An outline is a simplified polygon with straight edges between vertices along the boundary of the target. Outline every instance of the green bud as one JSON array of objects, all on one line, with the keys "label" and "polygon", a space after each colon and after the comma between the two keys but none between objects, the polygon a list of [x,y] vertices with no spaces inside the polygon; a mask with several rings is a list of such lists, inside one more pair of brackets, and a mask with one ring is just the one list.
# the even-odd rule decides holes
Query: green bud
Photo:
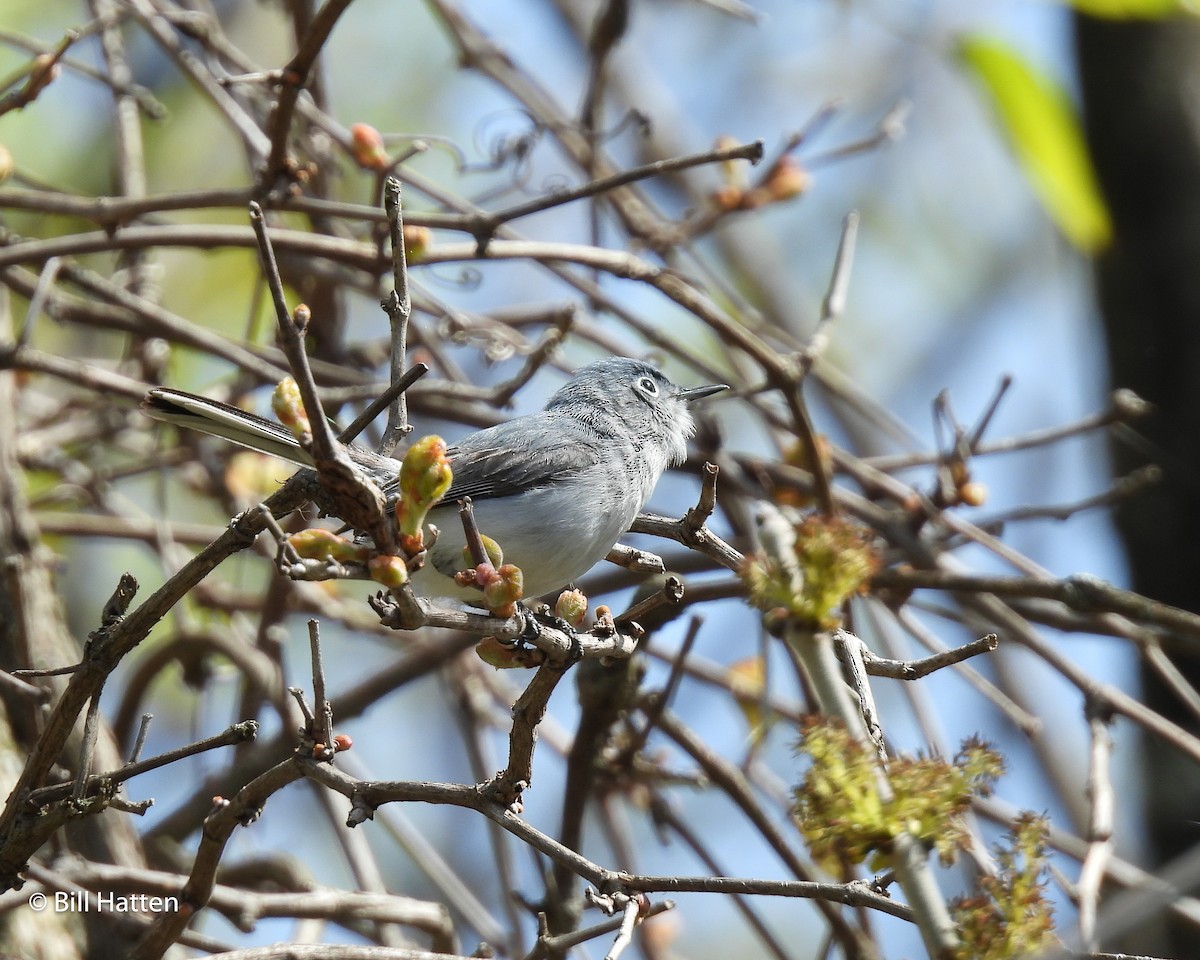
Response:
[{"label": "green bud", "polygon": [[564,620],[572,626],[577,627],[581,624],[588,610],[588,599],[579,589],[570,589],[562,592],[556,600],[555,615]]},{"label": "green bud", "polygon": [[286,377],[278,383],[272,395],[272,408],[279,420],[299,439],[311,434],[310,425],[296,381],[291,377]]},{"label": "green bud", "polygon": [[290,535],[287,540],[301,558],[326,561],[333,560],[340,563],[353,562],[365,562],[369,551],[364,547],[324,529],[318,528],[309,528]]},{"label": "green bud", "polygon": [[415,537],[420,530],[428,510],[441,499],[450,488],[454,476],[446,455],[446,443],[437,435],[429,435],[413,443],[405,454],[399,474],[399,498],[396,510],[397,527],[401,536]]},{"label": "green bud", "polygon": [[367,565],[372,579],[390,589],[398,588],[408,581],[409,577],[407,566],[403,558],[389,555],[378,555],[371,558]]},{"label": "green bud", "polygon": [[513,564],[506,564],[497,569],[497,577],[488,582],[484,588],[484,599],[489,610],[498,616],[508,617],[515,613],[515,604],[523,595],[523,572]]},{"label": "green bud", "polygon": [[[503,563],[503,551],[497,542],[488,536],[481,534],[481,539],[488,559],[494,567],[499,568]],[[469,548],[464,546],[462,553],[464,567],[473,567],[475,564]]]},{"label": "green bud", "polygon": [[483,638],[475,648],[476,655],[486,663],[498,669],[512,669],[527,666],[520,659],[517,649],[514,644],[507,644],[489,636]]}]

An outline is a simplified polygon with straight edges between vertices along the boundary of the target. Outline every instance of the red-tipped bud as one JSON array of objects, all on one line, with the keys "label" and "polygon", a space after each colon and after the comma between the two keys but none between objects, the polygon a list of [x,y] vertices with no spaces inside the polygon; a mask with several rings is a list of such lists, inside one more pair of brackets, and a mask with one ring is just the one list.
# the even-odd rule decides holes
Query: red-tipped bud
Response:
[{"label": "red-tipped bud", "polygon": [[325,561],[332,560],[342,563],[351,562],[365,562],[370,552],[367,548],[321,528],[309,528],[290,535],[287,540],[301,558]]},{"label": "red-tipped bud", "polygon": [[474,568],[467,569],[455,572],[453,579],[458,586],[463,587],[482,587],[482,582],[477,578],[477,574]]},{"label": "red-tipped bud", "polygon": [[389,555],[377,555],[369,560],[367,566],[372,579],[389,589],[395,589],[406,583],[409,578],[407,566],[403,558]]},{"label": "red-tipped bud", "polygon": [[418,529],[416,533],[411,535],[402,533],[399,537],[399,545],[406,555],[410,557],[414,556],[425,548],[425,544],[422,530]]},{"label": "red-tipped bud", "polygon": [[616,629],[615,620],[611,609],[609,606],[601,604],[596,607],[595,612],[596,620],[594,628],[597,635],[612,635]]},{"label": "red-tipped bud", "polygon": [[771,199],[777,202],[800,196],[808,190],[812,182],[812,177],[791,154],[781,157],[769,174],[764,185]]},{"label": "red-tipped bud", "polygon": [[357,122],[350,127],[354,160],[362,167],[366,169],[380,171],[385,170],[390,163],[382,135],[372,125]]},{"label": "red-tipped bud", "polygon": [[351,749],[353,742],[351,736],[344,734],[338,734],[333,737],[333,744],[339,752]]},{"label": "red-tipped bud", "polygon": [[487,585],[500,579],[500,575],[497,568],[488,560],[475,566],[474,570],[476,582],[482,587],[486,587]]},{"label": "red-tipped bud", "polygon": [[515,604],[523,595],[523,572],[514,564],[505,564],[496,570],[496,576],[484,585],[484,599],[489,610],[498,616],[509,617],[515,613]]},{"label": "red-tipped bud", "polygon": [[272,408],[278,418],[299,440],[311,434],[310,426],[297,383],[292,377],[286,377],[277,384],[272,396]]},{"label": "red-tipped bud", "polygon": [[723,211],[729,211],[738,209],[742,205],[745,193],[742,188],[731,184],[724,184],[712,191],[711,198],[716,207]]},{"label": "red-tipped bud", "polygon": [[986,502],[988,494],[987,484],[977,481],[967,481],[959,486],[958,491],[959,498],[964,505],[975,507],[981,506]]}]

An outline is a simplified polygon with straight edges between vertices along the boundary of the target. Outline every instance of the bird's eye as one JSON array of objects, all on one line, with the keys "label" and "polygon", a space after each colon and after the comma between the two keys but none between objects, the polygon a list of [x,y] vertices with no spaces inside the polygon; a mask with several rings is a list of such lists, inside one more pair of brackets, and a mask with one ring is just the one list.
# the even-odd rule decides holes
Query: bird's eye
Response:
[{"label": "bird's eye", "polygon": [[659,391],[658,386],[654,379],[648,376],[642,376],[637,382],[638,388],[644,393],[649,396],[657,396]]}]

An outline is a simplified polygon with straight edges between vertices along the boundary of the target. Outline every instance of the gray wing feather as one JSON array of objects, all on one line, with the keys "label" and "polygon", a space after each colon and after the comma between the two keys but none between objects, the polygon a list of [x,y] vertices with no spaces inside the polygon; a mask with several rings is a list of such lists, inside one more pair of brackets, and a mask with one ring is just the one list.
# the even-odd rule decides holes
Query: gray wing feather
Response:
[{"label": "gray wing feather", "polygon": [[596,465],[604,458],[601,438],[586,433],[575,420],[544,412],[524,417],[471,434],[448,450],[454,477],[452,485],[442,502],[452,502],[467,496],[477,499],[513,496],[567,478]]}]

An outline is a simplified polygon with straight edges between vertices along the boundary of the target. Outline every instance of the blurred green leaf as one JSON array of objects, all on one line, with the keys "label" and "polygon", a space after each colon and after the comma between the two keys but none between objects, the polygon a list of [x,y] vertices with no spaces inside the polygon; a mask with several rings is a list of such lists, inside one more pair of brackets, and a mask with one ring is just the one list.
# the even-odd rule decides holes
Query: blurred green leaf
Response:
[{"label": "blurred green leaf", "polygon": [[1195,14],[1200,11],[1195,0],[1064,0],[1068,5],[1082,12],[1093,16],[1114,19],[1159,19],[1180,14]]},{"label": "blurred green leaf", "polygon": [[1106,246],[1111,238],[1111,224],[1086,147],[1076,111],[1064,92],[1007,44],[989,37],[971,36],[960,40],[960,55],[967,66],[979,80],[990,99],[1020,163],[1045,208],[1066,237],[1078,248],[1091,254]]}]

